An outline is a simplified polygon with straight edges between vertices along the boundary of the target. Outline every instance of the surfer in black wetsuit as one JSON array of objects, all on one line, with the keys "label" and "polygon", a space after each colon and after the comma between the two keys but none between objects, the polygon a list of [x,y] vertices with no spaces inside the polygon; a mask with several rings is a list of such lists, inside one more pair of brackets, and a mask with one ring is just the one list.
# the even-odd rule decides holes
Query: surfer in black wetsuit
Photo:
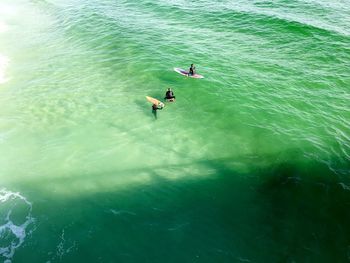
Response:
[{"label": "surfer in black wetsuit", "polygon": [[156,120],[157,118],[157,110],[162,110],[164,106],[164,105],[163,103],[159,103],[158,105],[154,103],[153,103],[152,108],[152,112],[154,115]]},{"label": "surfer in black wetsuit", "polygon": [[195,68],[194,64],[191,64],[188,75],[191,76],[195,75]]},{"label": "surfer in black wetsuit", "polygon": [[175,100],[175,97],[173,91],[172,92],[171,88],[168,88],[166,92],[165,97],[164,99],[167,100],[171,100],[171,101]]}]

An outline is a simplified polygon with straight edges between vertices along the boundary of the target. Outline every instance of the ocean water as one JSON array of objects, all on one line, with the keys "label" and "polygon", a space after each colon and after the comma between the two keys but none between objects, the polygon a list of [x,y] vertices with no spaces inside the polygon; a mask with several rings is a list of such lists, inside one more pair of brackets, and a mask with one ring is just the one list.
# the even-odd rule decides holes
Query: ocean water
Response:
[{"label": "ocean water", "polygon": [[[0,0],[0,262],[283,262],[350,262],[350,0],[207,1],[157,0]],[[173,89],[177,99],[175,103],[169,103],[154,117],[146,95],[162,99],[168,86]],[[173,71],[173,67],[188,68],[193,62],[198,72],[206,77],[200,80],[184,77]]]}]

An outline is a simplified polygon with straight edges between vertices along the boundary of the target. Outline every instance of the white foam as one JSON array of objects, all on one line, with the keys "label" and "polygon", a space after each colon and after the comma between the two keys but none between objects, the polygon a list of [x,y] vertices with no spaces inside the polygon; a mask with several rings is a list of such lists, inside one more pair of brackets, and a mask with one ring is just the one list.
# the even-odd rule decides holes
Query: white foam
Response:
[{"label": "white foam", "polygon": [[57,248],[56,252],[51,259],[51,260],[49,260],[45,263],[50,263],[51,261],[57,261],[58,258],[60,262],[61,261],[62,261],[63,256],[69,253],[74,249],[76,249],[76,242],[74,241],[66,240],[65,235],[65,230],[63,229],[60,237],[60,241],[58,245],[57,244]]},{"label": "white foam", "polygon": [[[32,210],[32,204],[24,197],[18,193],[11,192],[4,189],[0,189],[0,207],[6,204],[10,204],[7,212],[7,215],[5,219],[6,223],[0,226],[0,238],[4,236],[9,237],[8,233],[12,233],[12,236],[5,246],[0,247],[0,258],[4,258],[4,262],[11,262],[16,250],[22,245],[26,237],[26,228],[35,221],[31,214]],[[28,214],[23,218],[24,222],[18,225],[15,224],[11,219],[12,210],[15,208],[17,203],[21,203],[21,205],[26,204],[28,208]]]}]

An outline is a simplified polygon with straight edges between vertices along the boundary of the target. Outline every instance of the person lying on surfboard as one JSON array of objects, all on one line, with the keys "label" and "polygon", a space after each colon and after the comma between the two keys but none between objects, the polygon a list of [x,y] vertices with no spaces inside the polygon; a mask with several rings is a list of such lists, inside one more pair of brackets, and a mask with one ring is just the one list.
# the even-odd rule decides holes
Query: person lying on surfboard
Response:
[{"label": "person lying on surfboard", "polygon": [[168,88],[166,92],[165,97],[164,99],[170,101],[174,101],[175,99],[175,97],[173,91],[172,92],[171,88]]},{"label": "person lying on surfboard", "polygon": [[188,74],[190,76],[192,76],[196,74],[195,72],[195,68],[194,64],[191,64]]}]

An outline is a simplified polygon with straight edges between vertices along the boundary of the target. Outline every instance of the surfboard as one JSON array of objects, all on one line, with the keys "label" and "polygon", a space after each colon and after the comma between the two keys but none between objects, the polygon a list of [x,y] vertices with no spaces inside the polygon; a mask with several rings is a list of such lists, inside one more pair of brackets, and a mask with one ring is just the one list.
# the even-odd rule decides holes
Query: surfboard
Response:
[{"label": "surfboard", "polygon": [[196,78],[201,79],[199,78],[203,78],[205,77],[199,74],[189,75],[188,76],[188,71],[185,70],[180,68],[174,68],[174,71],[184,76],[187,76],[192,78]]},{"label": "surfboard", "polygon": [[164,103],[152,97],[148,96],[146,96],[146,99],[153,104],[159,105],[159,106],[163,107],[165,106]]}]

